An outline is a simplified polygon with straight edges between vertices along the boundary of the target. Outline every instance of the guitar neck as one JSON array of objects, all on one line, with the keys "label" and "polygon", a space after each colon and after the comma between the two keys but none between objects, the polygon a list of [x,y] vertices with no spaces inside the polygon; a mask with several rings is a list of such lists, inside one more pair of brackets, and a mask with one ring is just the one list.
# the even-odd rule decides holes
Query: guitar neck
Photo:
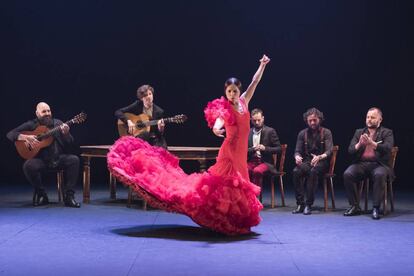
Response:
[{"label": "guitar neck", "polygon": [[[42,134],[38,135],[37,138],[39,141],[41,140],[49,137],[60,131],[60,126],[62,125],[59,125]],[[65,122],[63,123],[69,125],[75,124],[74,123],[74,119],[72,119]]]},{"label": "guitar neck", "polygon": [[142,122],[147,126],[150,126],[157,125],[158,121],[160,120],[164,120],[164,123],[168,123],[173,122],[173,119],[175,118],[171,118],[172,117],[168,118],[163,118],[155,120],[151,120],[146,122]]}]

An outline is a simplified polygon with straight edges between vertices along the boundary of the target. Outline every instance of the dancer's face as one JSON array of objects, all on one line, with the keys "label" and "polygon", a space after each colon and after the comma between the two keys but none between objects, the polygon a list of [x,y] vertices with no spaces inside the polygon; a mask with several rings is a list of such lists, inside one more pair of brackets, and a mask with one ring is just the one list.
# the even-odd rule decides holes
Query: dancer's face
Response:
[{"label": "dancer's face", "polygon": [[227,87],[225,92],[227,99],[233,103],[233,104],[238,103],[238,101],[240,97],[240,91],[236,85],[232,84]]}]

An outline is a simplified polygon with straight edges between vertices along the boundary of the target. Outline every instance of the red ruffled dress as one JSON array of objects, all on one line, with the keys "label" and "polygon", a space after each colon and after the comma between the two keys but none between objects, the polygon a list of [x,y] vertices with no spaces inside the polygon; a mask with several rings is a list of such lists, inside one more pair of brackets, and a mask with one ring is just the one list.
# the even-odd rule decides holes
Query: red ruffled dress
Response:
[{"label": "red ruffled dress", "polygon": [[263,208],[257,197],[261,189],[249,181],[247,165],[247,147],[249,127],[249,112],[243,99],[239,100],[242,104],[244,112],[240,113],[234,110],[228,101],[223,97],[208,103],[204,111],[208,124],[211,128],[218,116],[225,120],[226,137],[220,149],[216,164],[211,167],[208,172],[187,174],[180,168],[178,158],[162,148],[152,146],[140,139],[125,136],[116,141],[110,150],[107,157],[109,170],[119,180],[129,186],[152,206],[168,211],[181,213],[187,215],[194,221],[200,225],[225,234],[232,235],[250,233],[250,227],[257,225],[260,221],[259,211]]}]

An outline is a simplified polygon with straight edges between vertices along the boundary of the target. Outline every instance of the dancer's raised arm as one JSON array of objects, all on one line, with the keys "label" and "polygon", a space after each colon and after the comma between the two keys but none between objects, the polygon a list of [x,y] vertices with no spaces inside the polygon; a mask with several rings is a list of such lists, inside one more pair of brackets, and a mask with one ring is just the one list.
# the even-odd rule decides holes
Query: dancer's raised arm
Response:
[{"label": "dancer's raised arm", "polygon": [[263,74],[264,70],[266,66],[270,61],[270,58],[265,55],[263,55],[263,56],[260,60],[260,64],[258,69],[254,75],[252,81],[246,90],[246,91],[240,96],[245,98],[246,104],[248,104],[254,93],[257,86],[260,81]]}]

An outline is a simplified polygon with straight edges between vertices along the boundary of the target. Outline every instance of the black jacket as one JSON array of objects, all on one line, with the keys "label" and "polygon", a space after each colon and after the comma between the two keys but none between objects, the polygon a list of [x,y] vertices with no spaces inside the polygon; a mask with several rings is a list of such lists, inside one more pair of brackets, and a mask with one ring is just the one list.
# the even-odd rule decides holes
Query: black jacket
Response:
[{"label": "black jacket", "polygon": [[[270,173],[276,173],[277,171],[273,164],[274,164],[272,154],[280,154],[281,150],[281,146],[278,135],[274,129],[265,125],[264,125],[261,133],[260,140],[260,144],[265,145],[265,150],[261,151],[262,161],[268,166]],[[248,160],[252,160],[254,156],[253,141],[253,128],[251,128],[249,133],[248,142]]]},{"label": "black jacket", "polygon": [[[68,153],[71,149],[74,140],[71,134],[69,133],[65,135],[59,131],[53,134],[54,140],[52,144],[47,147],[41,149],[36,157],[36,158],[40,158],[47,162],[51,162],[57,159],[59,154]],[[36,129],[40,124],[38,119],[34,119],[28,121],[24,123],[12,130],[7,133],[7,137],[10,141],[15,142],[20,134],[25,131],[32,131]],[[53,119],[53,123],[50,127],[51,129],[64,123],[60,119]]]},{"label": "black jacket", "polygon": [[[127,119],[124,113],[132,113],[136,115],[142,114],[144,109],[143,102],[138,100],[130,105],[119,109],[115,111],[115,116],[126,124],[127,124]],[[143,137],[139,137],[149,142],[150,144],[166,148],[167,144],[165,139],[162,133],[158,130],[158,126],[156,125],[150,127],[150,133],[146,133]],[[160,119],[164,117],[164,110],[157,105],[153,104],[153,112],[151,119],[155,120]]]},{"label": "black jacket", "polygon": [[[391,150],[394,145],[394,141],[393,130],[380,126],[377,130],[373,140],[376,142],[383,141],[377,145],[375,152],[376,160],[382,165],[390,169],[391,175],[394,174],[389,166],[391,155]],[[361,147],[357,151],[354,146],[359,142],[360,136],[365,133],[369,134],[367,126],[364,128],[356,130],[348,148],[348,152],[353,158],[354,163],[360,162],[363,153],[366,147]]]}]

